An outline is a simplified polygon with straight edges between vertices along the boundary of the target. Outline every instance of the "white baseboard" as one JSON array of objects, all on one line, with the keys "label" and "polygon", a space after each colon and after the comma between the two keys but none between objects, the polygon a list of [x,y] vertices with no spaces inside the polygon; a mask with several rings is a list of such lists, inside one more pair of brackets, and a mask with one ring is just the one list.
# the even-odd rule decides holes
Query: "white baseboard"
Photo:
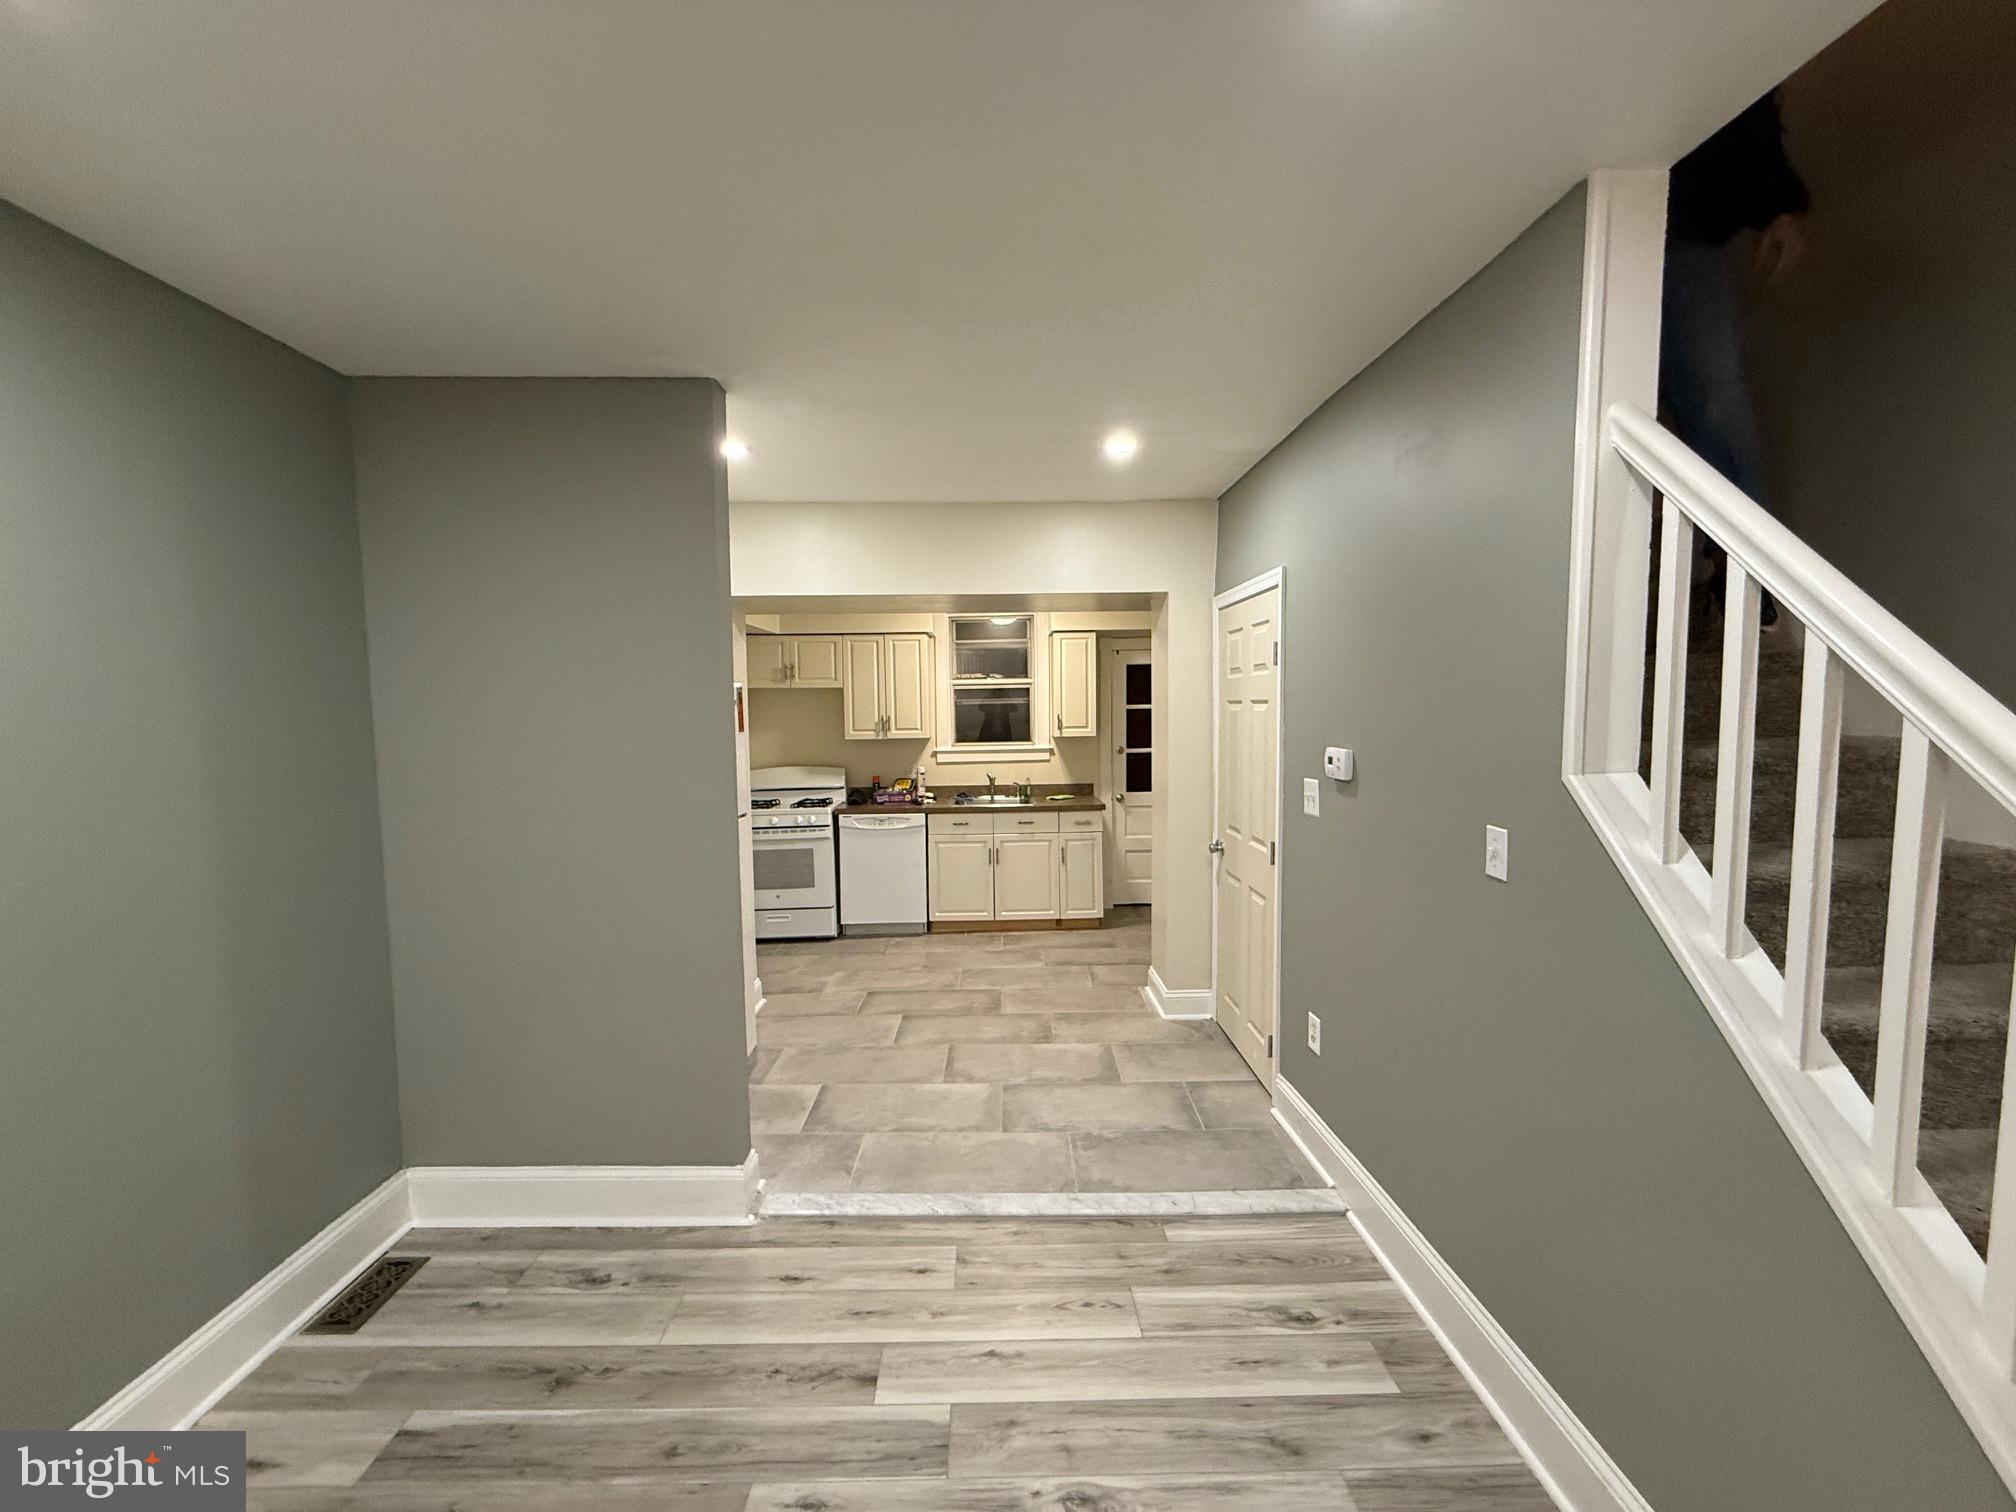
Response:
[{"label": "white baseboard", "polygon": [[75,1426],[80,1431],[149,1431],[186,1429],[405,1232],[410,1223],[405,1172],[395,1174],[317,1234],[156,1363]]},{"label": "white baseboard", "polygon": [[1651,1512],[1651,1508],[1574,1412],[1391,1198],[1287,1080],[1276,1077],[1274,1117],[1344,1195],[1355,1226],[1405,1292],[1564,1512]]},{"label": "white baseboard", "polygon": [[186,1429],[374,1261],[416,1226],[714,1226],[752,1223],[758,1185],[758,1159],[753,1150],[740,1165],[676,1167],[417,1167],[398,1172],[320,1232],[75,1427],[79,1430],[152,1431]]},{"label": "white baseboard", "polygon": [[1148,983],[1140,989],[1149,1006],[1163,1019],[1174,1020],[1210,1019],[1215,1016],[1214,992],[1209,988],[1176,990],[1168,988],[1151,965]]},{"label": "white baseboard", "polygon": [[407,1172],[415,1226],[519,1227],[524,1226],[692,1226],[751,1223],[757,1188],[757,1159],[753,1151],[739,1166],[413,1167]]}]

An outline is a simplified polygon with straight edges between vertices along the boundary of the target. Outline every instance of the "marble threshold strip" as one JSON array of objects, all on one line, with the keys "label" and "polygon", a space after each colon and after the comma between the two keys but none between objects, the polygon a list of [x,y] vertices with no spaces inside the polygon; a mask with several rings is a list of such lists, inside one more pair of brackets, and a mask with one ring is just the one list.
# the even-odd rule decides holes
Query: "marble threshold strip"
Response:
[{"label": "marble threshold strip", "polygon": [[1342,1195],[1332,1188],[1241,1191],[1075,1193],[928,1193],[764,1192],[758,1202],[758,1217],[1003,1217],[1007,1218],[1237,1216],[1343,1213],[1347,1209]]}]

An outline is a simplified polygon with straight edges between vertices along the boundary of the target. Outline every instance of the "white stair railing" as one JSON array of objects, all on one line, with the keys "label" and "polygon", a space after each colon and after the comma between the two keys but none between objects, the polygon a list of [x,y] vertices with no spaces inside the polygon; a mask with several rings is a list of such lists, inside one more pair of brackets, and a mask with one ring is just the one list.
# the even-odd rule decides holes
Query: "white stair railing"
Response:
[{"label": "white stair railing", "polygon": [[[2016,716],[1646,414],[1656,366],[1656,322],[1626,300],[1657,299],[1665,175],[1608,173],[1592,181],[1564,779],[2011,1488],[2016,1478],[2016,1056],[2006,1062],[1987,1255],[1984,1261],[1918,1171],[1918,1142],[1940,865],[1949,783],[1961,772],[2006,809],[2016,811]],[[1844,684],[1852,672],[1895,712],[1902,730],[1873,1098],[1867,1097],[1821,1035]],[[1767,591],[1805,630],[1785,971],[1779,972],[1746,927],[1761,597]],[[1712,865],[1703,866],[1680,827],[1690,572],[1702,538],[1728,554]],[[1638,775],[1640,695],[1628,672],[1651,667],[1649,779]],[[1647,645],[1646,585],[1655,512],[1660,544],[1654,611]]]}]

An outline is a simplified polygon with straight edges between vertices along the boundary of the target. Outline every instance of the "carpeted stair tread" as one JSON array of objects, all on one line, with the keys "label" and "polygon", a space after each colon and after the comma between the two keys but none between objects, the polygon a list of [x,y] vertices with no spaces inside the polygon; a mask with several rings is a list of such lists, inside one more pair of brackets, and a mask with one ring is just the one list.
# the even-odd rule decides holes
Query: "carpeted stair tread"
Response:
[{"label": "carpeted stair tread", "polygon": [[[1845,737],[1840,751],[1836,828],[1837,837],[1866,838],[1889,835],[1894,823],[1900,740],[1881,737]],[[1755,744],[1751,833],[1753,846],[1790,846],[1793,831],[1799,744],[1796,735],[1760,738]],[[1683,749],[1681,824],[1683,836],[1698,848],[1712,842],[1719,757],[1716,740],[1689,742]]]},{"label": "carpeted stair tread", "polygon": [[1921,1129],[1918,1168],[1977,1250],[1985,1255],[1989,1232],[1997,1130],[1992,1126],[1975,1128]]},{"label": "carpeted stair tread", "polygon": [[[1950,839],[1944,846],[1934,952],[1937,961],[1957,963],[2009,962],[2016,954],[2016,849]],[[1841,839],[1836,843],[1827,959],[1830,967],[1880,966],[1885,936],[1892,846],[1887,837]],[[1747,910],[1748,927],[1782,970],[1791,863],[1790,846],[1752,849]],[[1712,847],[1697,847],[1704,865],[1712,867]]]},{"label": "carpeted stair tread", "polygon": [[[1994,1127],[1999,1120],[2011,1005],[2012,967],[2007,961],[1998,965],[1936,966],[1931,984],[1921,1105],[1921,1125],[1938,1129]],[[1823,1004],[1823,1036],[1866,1093],[1872,1094],[1879,1039],[1881,969],[1869,967],[1829,970]]]},{"label": "carpeted stair tread", "polygon": [[[1756,727],[1758,738],[1794,736],[1798,733],[1802,693],[1802,661],[1796,652],[1759,658]],[[1721,658],[1719,652],[1691,652],[1687,660],[1684,728],[1688,740],[1714,740],[1720,729]]]},{"label": "carpeted stair tread", "polygon": [[[1944,1039],[2007,1041],[2012,999],[2012,964],[1935,965],[1931,987],[1931,1014],[1928,1026],[1928,1043]],[[1829,968],[1823,1003],[1825,1033],[1836,1049],[1848,1037],[1875,1041],[1880,1010],[1881,967]]]}]

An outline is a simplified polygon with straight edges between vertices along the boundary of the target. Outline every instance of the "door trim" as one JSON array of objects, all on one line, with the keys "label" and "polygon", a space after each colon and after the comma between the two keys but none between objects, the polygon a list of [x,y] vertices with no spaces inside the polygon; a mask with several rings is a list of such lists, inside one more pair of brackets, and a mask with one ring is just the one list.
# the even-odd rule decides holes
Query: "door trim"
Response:
[{"label": "door trim", "polygon": [[[1285,642],[1285,568],[1276,565],[1214,596],[1212,603],[1212,814],[1211,839],[1217,839],[1220,831],[1220,776],[1222,769],[1222,703],[1223,649],[1217,623],[1220,610],[1271,589],[1278,591],[1277,617],[1283,632],[1275,666],[1276,806],[1275,823],[1273,981],[1275,991],[1273,1039],[1267,1086],[1270,1094],[1279,1083],[1283,1037],[1282,999],[1283,881],[1287,841],[1282,821],[1286,811],[1285,699],[1287,658]],[[1219,892],[1215,857],[1211,893],[1211,1015],[1215,1023],[1218,990]]]}]

